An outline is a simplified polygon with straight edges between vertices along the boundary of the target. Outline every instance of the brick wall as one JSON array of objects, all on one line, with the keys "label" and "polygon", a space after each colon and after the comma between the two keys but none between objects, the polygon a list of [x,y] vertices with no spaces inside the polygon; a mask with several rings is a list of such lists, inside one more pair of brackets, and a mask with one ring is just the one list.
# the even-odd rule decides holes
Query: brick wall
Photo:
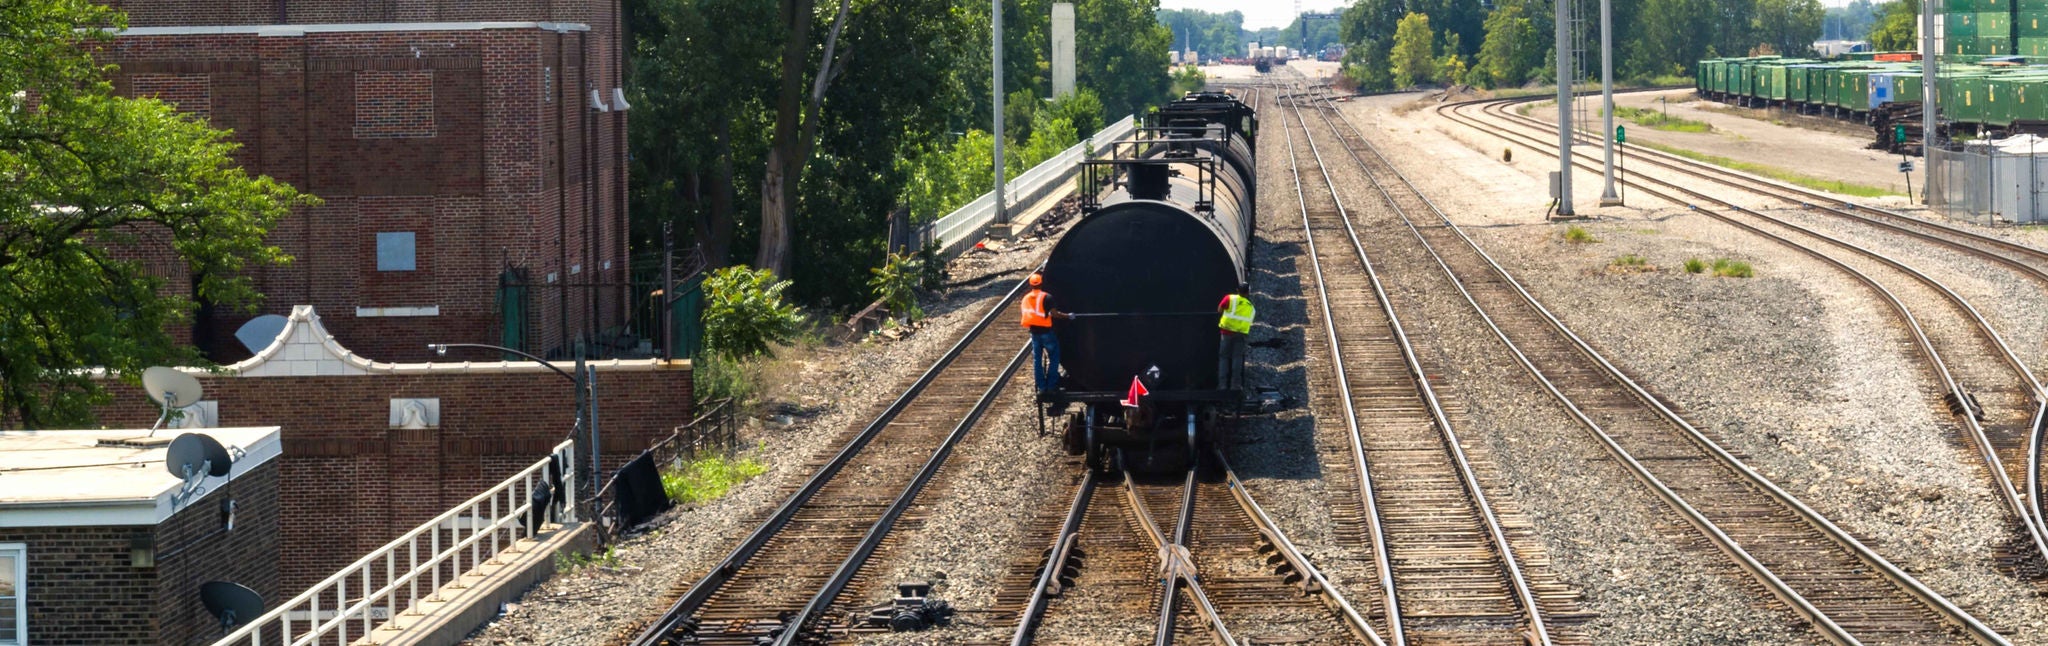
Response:
[{"label": "brick wall", "polygon": [[[312,377],[202,377],[206,399],[218,402],[219,426],[281,425],[283,588],[293,595],[357,558],[536,461],[569,435],[574,415],[573,390],[553,372],[486,373],[454,370],[426,374]],[[690,419],[691,372],[682,368],[647,371],[603,371],[599,372],[601,456],[608,472]],[[138,388],[114,386],[115,403],[99,413],[102,425],[147,427],[157,414]],[[421,430],[390,428],[390,400],[404,398],[439,398],[440,427]],[[589,452],[578,446],[579,468],[587,469]]]},{"label": "brick wall", "polygon": [[[220,636],[217,620],[206,613],[197,596],[200,584],[221,579],[250,586],[269,603],[281,602],[278,573],[279,465],[275,460],[218,487],[155,527],[127,526],[0,528],[0,542],[24,542],[28,550],[28,622],[30,644],[142,645],[147,644],[205,644]],[[131,566],[131,541],[142,536],[152,537],[158,557],[154,569]],[[222,533],[219,500],[237,500],[235,530]]]},{"label": "brick wall", "polygon": [[[621,284],[628,279],[624,205],[623,112],[599,112],[589,107],[591,89],[608,101],[620,82],[614,2],[271,2],[154,0],[109,3],[130,11],[132,27],[479,20],[580,22],[592,28],[588,32],[529,29],[347,32],[313,31],[295,36],[258,36],[253,33],[125,35],[102,47],[101,59],[119,66],[112,81],[126,95],[158,97],[235,134],[237,160],[253,173],[269,175],[325,200],[323,206],[301,209],[273,228],[269,240],[294,258],[290,264],[256,269],[257,288],[267,296],[258,314],[286,314],[294,304],[317,305],[337,338],[366,356],[383,361],[427,360],[426,342],[506,342],[498,296],[499,276],[507,267],[521,268],[533,282],[523,350],[546,353],[625,324],[624,288],[564,288],[565,284]],[[228,364],[249,354],[231,335],[251,314],[222,312],[194,326],[193,339],[216,361]],[[411,271],[377,271],[375,239],[378,232],[415,233],[417,268]],[[438,306],[436,316],[356,317],[356,307],[401,308]]]}]

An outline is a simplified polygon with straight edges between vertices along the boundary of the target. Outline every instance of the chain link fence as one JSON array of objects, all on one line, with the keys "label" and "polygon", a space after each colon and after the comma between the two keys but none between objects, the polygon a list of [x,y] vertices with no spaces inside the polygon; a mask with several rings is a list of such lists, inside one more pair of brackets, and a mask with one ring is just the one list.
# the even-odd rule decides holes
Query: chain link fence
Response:
[{"label": "chain link fence", "polygon": [[1931,209],[1949,218],[1983,224],[2036,224],[2048,219],[2048,200],[2044,200],[2044,193],[2048,193],[2048,140],[2028,137],[2022,141],[2006,140],[1995,145],[1985,144],[1969,145],[1963,150],[1933,150],[1927,160],[1928,202]]}]

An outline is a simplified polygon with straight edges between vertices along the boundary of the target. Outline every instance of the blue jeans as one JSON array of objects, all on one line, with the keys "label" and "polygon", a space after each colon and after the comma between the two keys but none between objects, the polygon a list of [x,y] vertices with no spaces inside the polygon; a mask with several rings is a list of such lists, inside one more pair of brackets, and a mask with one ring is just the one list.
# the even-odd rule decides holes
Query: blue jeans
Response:
[{"label": "blue jeans", "polygon": [[1036,387],[1041,392],[1050,391],[1057,387],[1059,377],[1060,353],[1058,339],[1052,331],[1048,329],[1041,331],[1034,329],[1031,333],[1034,376]]}]

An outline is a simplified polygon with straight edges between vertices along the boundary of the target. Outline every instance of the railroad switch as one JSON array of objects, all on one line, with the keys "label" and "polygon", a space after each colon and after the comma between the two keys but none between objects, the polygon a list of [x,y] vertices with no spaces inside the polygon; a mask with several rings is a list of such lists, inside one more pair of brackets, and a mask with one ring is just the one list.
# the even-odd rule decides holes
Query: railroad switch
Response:
[{"label": "railroad switch", "polygon": [[886,626],[895,632],[916,631],[948,623],[955,612],[947,602],[930,598],[933,585],[930,581],[905,581],[897,583],[898,595],[892,602],[879,605],[869,610],[867,623],[872,626]]}]

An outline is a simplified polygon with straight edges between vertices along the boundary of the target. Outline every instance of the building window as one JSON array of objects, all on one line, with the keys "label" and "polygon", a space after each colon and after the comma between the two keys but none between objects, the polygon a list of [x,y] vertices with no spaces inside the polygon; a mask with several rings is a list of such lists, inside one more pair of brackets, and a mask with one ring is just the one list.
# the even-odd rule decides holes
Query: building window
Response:
[{"label": "building window", "polygon": [[415,232],[380,232],[376,234],[377,252],[377,271],[414,271],[416,267],[416,247]]},{"label": "building window", "polygon": [[0,543],[0,646],[19,646],[27,643],[27,618],[25,597],[26,577],[26,545],[19,543]]}]

